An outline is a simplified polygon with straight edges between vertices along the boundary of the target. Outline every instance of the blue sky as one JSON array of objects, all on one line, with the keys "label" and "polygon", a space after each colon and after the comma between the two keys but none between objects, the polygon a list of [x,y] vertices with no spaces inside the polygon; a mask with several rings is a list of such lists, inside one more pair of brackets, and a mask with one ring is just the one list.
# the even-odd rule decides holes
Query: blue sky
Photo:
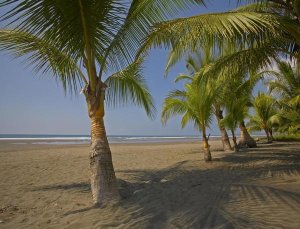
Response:
[{"label": "blue sky", "polygon": [[[20,60],[14,60],[9,56],[5,56],[0,52],[0,134],[89,134],[90,130],[89,120],[83,95],[71,96],[65,94],[60,84],[53,79],[50,75],[37,75],[23,65]],[[160,121],[160,115],[162,103],[164,98],[169,91],[175,88],[174,79],[179,73],[185,72],[184,62],[180,63],[172,69],[167,79],[164,76],[164,70],[166,63],[167,56],[167,51],[157,49],[151,51],[144,68],[144,74],[155,101],[157,112],[156,120],[150,120],[142,109],[129,105],[121,107],[107,109],[105,118],[107,131],[109,135],[194,135],[199,134],[191,125],[181,130],[180,122],[180,118],[174,118],[169,121],[167,125],[163,127]],[[225,11],[235,7],[235,1],[215,1],[211,1],[206,9],[202,6],[194,8],[183,15],[187,16],[210,12]],[[215,124],[213,124],[210,131],[211,134],[219,134]],[[0,15],[4,12],[0,10]]]}]

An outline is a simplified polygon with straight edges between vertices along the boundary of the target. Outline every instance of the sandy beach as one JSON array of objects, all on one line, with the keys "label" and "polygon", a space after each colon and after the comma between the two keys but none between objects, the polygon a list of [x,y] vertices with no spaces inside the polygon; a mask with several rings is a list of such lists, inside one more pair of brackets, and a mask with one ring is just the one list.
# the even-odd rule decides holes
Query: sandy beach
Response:
[{"label": "sandy beach", "polygon": [[89,174],[88,145],[53,145],[15,144],[9,141],[0,141],[0,228],[161,228],[300,228],[300,143],[276,142],[272,144],[261,144],[255,149],[247,149],[238,153],[222,152],[220,142],[211,142],[213,162],[205,164],[201,150],[201,142],[179,143],[112,144],[113,160],[120,187],[120,191],[123,198],[120,202],[105,208],[93,208],[89,184]]}]

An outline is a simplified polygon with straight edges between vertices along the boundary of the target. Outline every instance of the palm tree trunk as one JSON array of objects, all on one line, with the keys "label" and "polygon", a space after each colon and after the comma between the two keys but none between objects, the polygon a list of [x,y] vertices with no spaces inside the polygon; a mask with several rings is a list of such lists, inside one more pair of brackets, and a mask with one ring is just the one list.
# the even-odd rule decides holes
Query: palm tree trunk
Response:
[{"label": "palm tree trunk", "polygon": [[204,160],[207,162],[212,161],[212,158],[210,150],[210,145],[208,144],[208,140],[206,135],[205,128],[203,130],[203,140],[204,156]]},{"label": "palm tree trunk", "polygon": [[234,131],[235,130],[231,130],[233,142],[234,144],[234,150],[235,152],[239,152],[239,147],[237,143],[236,138]]},{"label": "palm tree trunk", "polygon": [[104,124],[104,90],[101,94],[100,98],[95,96],[86,95],[88,104],[88,109],[91,122],[91,145],[90,158],[91,180],[91,188],[93,200],[96,205],[100,205],[102,206],[107,204],[113,200],[119,200],[119,195],[116,178],[112,161],[112,157],[108,141]]},{"label": "palm tree trunk", "polygon": [[257,145],[255,141],[250,135],[248,132],[244,122],[245,121],[241,122],[239,128],[240,126],[241,134],[240,139],[238,145],[240,148],[247,147],[251,148],[256,147],[257,147]]},{"label": "palm tree trunk", "polygon": [[217,110],[216,113],[216,117],[218,122],[218,126],[220,130],[222,140],[223,148],[224,151],[231,150],[232,150],[231,144],[225,127],[221,124],[221,121],[223,118],[222,110]]},{"label": "palm tree trunk", "polygon": [[265,131],[267,138],[267,142],[269,143],[273,142],[272,141],[270,137],[268,129],[265,129]]},{"label": "palm tree trunk", "polygon": [[90,157],[91,179],[91,187],[93,199],[95,204],[101,205],[105,205],[110,201],[114,199],[118,199],[119,197],[117,186],[116,178],[113,166],[111,153],[106,134],[103,118],[101,117],[91,117],[91,148]]},{"label": "palm tree trunk", "polygon": [[273,133],[272,129],[273,128],[269,129],[269,132],[271,140],[272,142],[274,140],[273,135]]}]

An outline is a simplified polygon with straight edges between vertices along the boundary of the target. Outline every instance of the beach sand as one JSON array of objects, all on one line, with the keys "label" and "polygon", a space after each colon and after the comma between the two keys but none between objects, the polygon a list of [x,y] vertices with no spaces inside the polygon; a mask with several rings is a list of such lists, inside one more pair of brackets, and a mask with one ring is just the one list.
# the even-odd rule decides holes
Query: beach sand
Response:
[{"label": "beach sand", "polygon": [[247,149],[237,153],[223,152],[219,142],[211,142],[213,162],[205,164],[201,150],[201,142],[180,143],[115,144],[111,146],[116,174],[119,180],[120,189],[123,199],[119,202],[105,208],[93,208],[91,198],[89,183],[89,162],[88,158],[89,150],[87,145],[70,145],[66,146],[23,144],[12,144],[8,141],[0,141],[0,228],[135,228],[139,229],[150,228],[300,228],[300,143],[286,143],[278,142],[271,144],[261,144],[255,149]]}]

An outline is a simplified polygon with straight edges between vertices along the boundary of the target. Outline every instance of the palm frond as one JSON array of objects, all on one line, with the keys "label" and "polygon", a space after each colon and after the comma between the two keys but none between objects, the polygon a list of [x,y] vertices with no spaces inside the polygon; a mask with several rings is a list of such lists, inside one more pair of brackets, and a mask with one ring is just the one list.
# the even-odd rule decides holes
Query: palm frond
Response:
[{"label": "palm frond", "polygon": [[174,49],[180,49],[182,52],[176,51],[177,55],[183,55],[180,53],[185,53],[188,51],[194,51],[209,44],[218,43],[222,43],[226,40],[231,40],[235,41],[250,38],[248,34],[251,34],[253,39],[256,35],[257,40],[262,40],[259,38],[263,35],[265,37],[271,37],[277,34],[279,24],[277,21],[277,17],[273,15],[264,13],[248,12],[226,12],[228,13],[205,14],[187,18],[178,19],[156,25],[153,32],[148,37],[141,49],[139,53],[146,51],[152,47],[159,47],[163,46]]},{"label": "palm frond", "polygon": [[130,102],[136,105],[140,106],[144,108],[148,116],[152,118],[155,116],[155,109],[152,97],[146,84],[146,82],[142,74],[142,60],[138,60],[127,67],[123,70],[112,75],[106,79],[105,83],[108,87],[106,95],[106,100],[107,104],[115,106],[119,104],[126,104]]},{"label": "palm frond", "polygon": [[148,36],[152,26],[156,23],[158,23],[166,20],[173,16],[178,15],[180,11],[188,8],[194,5],[198,4],[203,5],[205,1],[199,0],[180,0],[168,1],[168,2],[160,0],[133,0],[129,8],[123,24],[114,37],[113,41],[110,44],[106,51],[105,56],[105,61],[107,61],[107,65],[109,65],[114,69],[119,69],[123,67],[125,63],[131,62],[140,46],[140,43]]},{"label": "palm frond", "polygon": [[61,81],[65,91],[68,87],[71,91],[76,90],[78,85],[87,84],[87,81],[84,76],[82,72],[75,61],[72,59],[65,53],[52,44],[32,34],[23,31],[15,30],[5,30],[1,29],[0,32],[0,51],[4,51],[8,54],[15,56],[16,58],[25,57],[25,61],[28,66],[33,66],[33,68],[36,72],[49,73],[53,73],[57,80]]}]

